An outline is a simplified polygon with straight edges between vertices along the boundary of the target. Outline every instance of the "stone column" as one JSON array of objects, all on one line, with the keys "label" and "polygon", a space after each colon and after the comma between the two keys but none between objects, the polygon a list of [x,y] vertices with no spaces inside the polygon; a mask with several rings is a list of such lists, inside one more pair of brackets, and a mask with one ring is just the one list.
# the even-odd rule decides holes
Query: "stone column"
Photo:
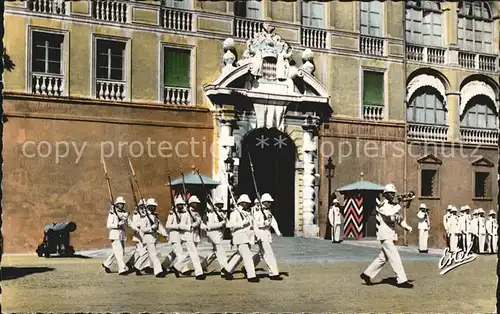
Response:
[{"label": "stone column", "polygon": [[315,159],[317,156],[317,144],[314,140],[314,132],[317,127],[315,124],[306,123],[303,127],[303,165],[304,169],[303,178],[303,224],[303,237],[318,237],[318,227],[314,222],[316,202],[315,187],[315,176],[316,172]]},{"label": "stone column", "polygon": [[228,196],[229,198],[228,192],[227,177],[225,161],[232,152],[232,149],[234,145],[233,128],[233,120],[225,117],[219,117],[219,129],[218,166],[219,170],[218,175],[218,179],[221,184],[214,191],[216,196],[224,199],[226,208]]},{"label": "stone column", "polygon": [[460,141],[460,93],[456,92],[448,92],[446,95],[446,104],[448,112],[448,118],[447,116],[448,124],[448,139],[453,142]]}]

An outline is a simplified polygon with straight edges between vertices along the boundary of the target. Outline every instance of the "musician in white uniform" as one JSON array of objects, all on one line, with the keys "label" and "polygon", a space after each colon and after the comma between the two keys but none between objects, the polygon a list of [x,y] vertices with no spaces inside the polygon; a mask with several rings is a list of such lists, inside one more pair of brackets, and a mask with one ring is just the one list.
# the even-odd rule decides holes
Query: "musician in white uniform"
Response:
[{"label": "musician in white uniform", "polygon": [[419,211],[417,214],[418,221],[419,239],[419,252],[422,253],[428,253],[428,240],[430,227],[429,210],[426,205],[427,204],[422,203],[419,207]]},{"label": "musician in white uniform", "polygon": [[149,267],[150,267],[150,263],[147,250],[143,243],[142,236],[138,227],[141,218],[141,214],[145,209],[146,204],[146,200],[143,199],[138,202],[137,206],[132,215],[129,216],[128,223],[129,227],[134,230],[134,234],[132,240],[136,245],[134,252],[127,263],[127,267],[130,269],[134,269],[137,275],[142,275],[142,271]]},{"label": "musician in white uniform", "polygon": [[[186,211],[186,205],[184,200],[181,196],[177,196],[174,201],[174,205],[166,220],[165,228],[168,233],[169,243],[172,247],[171,251],[165,258],[162,264],[163,270],[169,270],[172,266],[177,257],[184,256],[184,252],[182,247],[180,235],[181,229],[179,228],[181,214]],[[180,277],[179,272],[172,270],[178,278]]]},{"label": "musician in white uniform", "polygon": [[451,215],[451,209],[454,207],[451,204],[447,206],[446,211],[446,212],[443,217],[443,224],[445,232],[445,238],[447,247],[450,247],[450,237],[449,230],[448,219]]},{"label": "musician in white uniform", "polygon": [[470,233],[472,238],[473,250],[471,250],[475,253],[479,253],[479,248],[478,229],[478,220],[479,216],[478,209],[474,209],[472,217],[470,223]]},{"label": "musician in white uniform", "polygon": [[471,208],[467,205],[460,207],[461,214],[459,217],[459,228],[461,235],[461,245],[463,250],[466,251],[471,243],[472,243],[472,239],[471,235],[470,230],[471,217],[469,213]]},{"label": "musician in white uniform", "polygon": [[126,237],[125,228],[128,218],[128,214],[125,209],[125,199],[120,195],[110,207],[107,220],[107,227],[109,231],[109,237],[112,247],[112,252],[101,266],[105,269],[106,273],[110,273],[110,267],[114,260],[116,260],[118,267],[118,275],[127,275],[129,270],[124,261],[124,250]]},{"label": "musician in white uniform", "polygon": [[448,229],[450,241],[450,252],[455,252],[459,249],[458,248],[459,237],[461,233],[459,226],[459,223],[458,210],[454,205],[450,211],[452,213],[448,219]]},{"label": "musician in white uniform", "polygon": [[490,210],[488,219],[486,221],[485,226],[486,224],[486,229],[488,241],[488,252],[491,253],[497,253],[498,243],[498,224],[496,218],[496,214],[494,210]]},{"label": "musician in white uniform", "polygon": [[341,211],[340,202],[336,199],[334,199],[331,207],[329,211],[328,216],[329,222],[331,226],[331,235],[332,243],[338,243],[342,242],[341,229],[342,231],[342,219],[343,219]]},{"label": "musician in white uniform", "polygon": [[412,229],[398,212],[402,207],[394,201],[396,192],[396,187],[392,184],[387,184],[384,189],[383,194],[385,200],[378,205],[376,209],[376,215],[377,237],[381,244],[381,252],[360,276],[368,286],[372,284],[371,280],[376,276],[388,261],[397,277],[397,286],[403,288],[411,288],[414,286],[408,280],[398,251],[394,243],[397,239],[397,235],[395,229],[395,224],[397,223],[411,234]]},{"label": "musician in white uniform", "polygon": [[478,231],[479,253],[481,254],[486,252],[485,248],[486,240],[486,227],[485,223],[486,221],[484,209],[480,208],[478,210],[479,217],[478,218]]}]

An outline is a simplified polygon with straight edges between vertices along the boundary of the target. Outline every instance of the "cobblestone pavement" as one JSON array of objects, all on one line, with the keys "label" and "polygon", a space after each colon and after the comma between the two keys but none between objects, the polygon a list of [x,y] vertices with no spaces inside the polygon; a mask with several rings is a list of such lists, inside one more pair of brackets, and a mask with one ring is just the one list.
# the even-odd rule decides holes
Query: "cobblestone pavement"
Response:
[{"label": "cobblestone pavement", "polygon": [[[274,248],[284,280],[278,283],[265,278],[265,265],[259,264],[257,273],[262,278],[260,283],[248,283],[241,273],[236,273],[234,281],[224,281],[216,272],[208,276],[206,281],[196,281],[193,276],[178,278],[170,274],[165,278],[156,278],[151,275],[137,276],[119,276],[115,273],[106,274],[100,265],[108,250],[98,250],[81,252],[89,258],[46,258],[29,255],[6,255],[2,264],[2,313],[17,312],[151,312],[352,312],[475,313],[492,313],[495,307],[496,271],[496,256],[479,256],[475,261],[461,266],[444,275],[439,275],[438,264],[440,249],[428,255],[415,253],[415,247],[400,247],[404,265],[409,279],[416,286],[412,289],[400,289],[396,287],[391,268],[388,264],[375,279],[375,286],[365,286],[358,276],[379,251],[377,241],[362,241],[333,244],[327,240],[296,238],[280,238],[274,240]],[[202,256],[207,254],[208,245],[201,245]],[[170,248],[162,244],[161,252],[165,253]]]}]

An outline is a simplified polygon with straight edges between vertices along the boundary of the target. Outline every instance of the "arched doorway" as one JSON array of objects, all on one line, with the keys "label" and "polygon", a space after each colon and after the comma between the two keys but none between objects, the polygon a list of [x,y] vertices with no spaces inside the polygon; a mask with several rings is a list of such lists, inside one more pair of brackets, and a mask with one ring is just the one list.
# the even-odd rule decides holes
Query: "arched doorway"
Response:
[{"label": "arched doorway", "polygon": [[238,194],[248,194],[252,200],[256,198],[254,185],[249,158],[250,154],[253,165],[256,185],[260,194],[270,193],[275,201],[272,208],[272,212],[278,223],[281,233],[285,236],[294,236],[295,228],[295,174],[296,148],[293,140],[288,137],[288,135],[274,128],[270,129],[261,128],[252,131],[245,136],[241,143],[241,154],[240,163],[238,169],[238,184],[236,190]]}]

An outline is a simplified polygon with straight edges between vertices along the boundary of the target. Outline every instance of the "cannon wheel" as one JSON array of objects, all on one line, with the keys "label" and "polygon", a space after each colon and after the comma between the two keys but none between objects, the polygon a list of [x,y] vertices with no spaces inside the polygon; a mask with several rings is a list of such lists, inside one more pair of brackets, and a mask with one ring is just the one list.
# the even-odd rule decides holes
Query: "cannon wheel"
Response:
[{"label": "cannon wheel", "polygon": [[68,257],[73,256],[75,252],[74,248],[71,246],[69,246],[63,253],[62,255]]}]

